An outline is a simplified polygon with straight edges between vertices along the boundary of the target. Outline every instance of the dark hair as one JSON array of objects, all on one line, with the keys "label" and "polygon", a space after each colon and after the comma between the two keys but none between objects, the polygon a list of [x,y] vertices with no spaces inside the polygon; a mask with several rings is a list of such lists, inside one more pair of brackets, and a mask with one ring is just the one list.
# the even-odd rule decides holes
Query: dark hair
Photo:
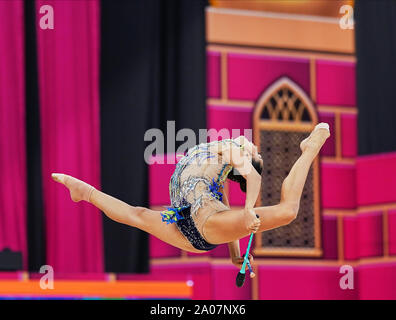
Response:
[{"label": "dark hair", "polygon": [[[244,193],[246,193],[246,179],[234,168],[233,168],[228,175],[227,178],[240,184],[240,188]],[[259,174],[260,175],[261,175],[263,168],[260,161],[259,161],[252,159],[252,165]]]}]

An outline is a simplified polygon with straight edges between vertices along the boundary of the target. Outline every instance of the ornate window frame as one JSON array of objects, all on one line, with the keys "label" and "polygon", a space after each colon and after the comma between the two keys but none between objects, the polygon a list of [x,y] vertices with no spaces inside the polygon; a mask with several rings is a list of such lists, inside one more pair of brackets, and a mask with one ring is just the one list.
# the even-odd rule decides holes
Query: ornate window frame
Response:
[{"label": "ornate window frame", "polygon": [[[276,81],[264,91],[255,104],[253,115],[253,141],[260,151],[260,134],[261,130],[276,131],[305,132],[310,133],[318,122],[318,116],[313,103],[303,90],[295,83],[287,77],[282,77]],[[256,237],[254,253],[257,255],[268,256],[290,256],[313,257],[318,257],[322,255],[321,238],[320,203],[319,159],[316,157],[313,163],[313,193],[314,205],[313,209],[314,221],[314,248],[308,248],[278,247],[280,248],[263,247],[261,237]],[[293,93],[301,102],[300,106],[305,108],[309,115],[311,121],[303,121],[302,116],[303,110],[294,108],[292,104],[288,102],[288,106],[287,110],[282,110],[278,105],[278,101],[274,109],[272,98],[276,97],[282,101],[284,96],[280,97],[277,93],[282,89],[287,89]],[[265,109],[268,115],[267,119],[262,119],[262,115]],[[261,197],[256,201],[256,206],[262,206]]]}]

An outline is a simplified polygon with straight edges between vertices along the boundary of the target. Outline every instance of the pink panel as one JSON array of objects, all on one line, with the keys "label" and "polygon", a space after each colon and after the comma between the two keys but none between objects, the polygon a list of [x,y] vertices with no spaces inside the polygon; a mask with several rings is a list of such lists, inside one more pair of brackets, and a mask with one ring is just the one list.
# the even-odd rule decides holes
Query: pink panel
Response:
[{"label": "pink panel", "polygon": [[209,256],[211,255],[211,251],[206,251],[208,252],[199,253],[187,252],[187,256],[196,257],[200,257]]},{"label": "pink panel", "polygon": [[[69,272],[56,272],[55,270],[54,275],[54,279],[63,280],[72,280],[79,281],[77,280],[88,281],[109,281],[109,275],[110,274],[101,272],[95,273],[87,273],[83,272],[79,273]],[[42,273],[30,273],[29,276],[30,279],[40,279],[44,276],[43,275]]]},{"label": "pink panel", "polygon": [[230,300],[247,300],[251,299],[251,281],[249,276],[247,275],[243,288],[236,287],[235,282],[235,278],[239,271],[234,265],[218,265],[216,264],[212,266],[213,292],[213,299]]},{"label": "pink panel", "polygon": [[338,254],[337,249],[337,217],[333,216],[322,216],[322,232],[323,254],[323,259],[337,259]]},{"label": "pink panel", "polygon": [[[230,258],[228,246],[227,244],[222,244],[224,245],[219,245],[218,247],[211,251],[211,257],[218,258]],[[240,240],[240,252],[242,256],[246,251],[249,239],[249,236],[241,239]],[[253,240],[252,247],[254,246],[254,238]]]},{"label": "pink panel", "polygon": [[230,205],[235,206],[244,206],[245,204],[246,194],[240,190],[239,184],[233,181],[229,181],[229,201]]},{"label": "pink panel", "polygon": [[117,280],[126,281],[183,281],[183,280],[187,281],[192,280],[190,275],[186,274],[166,273],[154,272],[156,273],[136,274],[126,274],[122,273],[120,274],[116,274],[116,278]]},{"label": "pink panel", "polygon": [[[245,254],[246,252],[246,251],[248,244],[250,236],[247,236],[247,237],[240,239],[240,250],[241,254]],[[253,238],[251,247],[253,248],[254,246],[254,238]]]},{"label": "pink panel", "polygon": [[231,257],[229,255],[228,245],[227,244],[223,244],[210,251],[210,256],[216,258],[227,258]]},{"label": "pink panel", "polygon": [[330,127],[330,129],[332,133],[323,146],[320,152],[321,157],[322,156],[335,156],[335,136],[336,136],[334,131],[335,129],[335,118],[333,113],[326,113],[323,112],[319,113],[319,121],[328,123]]},{"label": "pink panel", "polygon": [[383,243],[382,220],[382,213],[380,212],[371,213],[359,214],[358,219],[358,229],[359,233],[358,237],[359,241],[359,257],[383,256]]},{"label": "pink panel", "polygon": [[389,254],[394,255],[396,255],[396,210],[392,210],[388,212],[388,230],[389,248]]},{"label": "pink panel", "polygon": [[357,161],[357,201],[359,205],[379,204],[389,202],[396,202],[396,192],[394,192],[394,183],[396,180],[396,153],[387,153],[375,155],[359,157]]},{"label": "pink panel", "polygon": [[166,155],[165,158],[161,154],[161,156],[152,157],[150,160],[150,164],[148,169],[149,179],[149,206],[166,205],[170,205],[169,190],[169,182],[172,175],[175,169],[175,164],[171,163],[176,161],[174,161],[174,155]]},{"label": "pink panel", "polygon": [[325,105],[348,106],[356,106],[355,75],[355,64],[350,62],[330,61],[318,60],[316,66],[316,76],[317,82],[316,86],[317,90],[317,103]]},{"label": "pink panel", "polygon": [[[1,272],[0,273],[0,280],[21,280],[22,278],[22,272],[11,272],[3,271]],[[43,276],[43,274],[40,275]]]},{"label": "pink panel", "polygon": [[287,300],[298,299],[304,300],[325,299],[356,299],[358,294],[358,290],[344,290],[340,288],[339,281],[342,276],[339,272],[339,267],[291,266],[270,265],[272,266],[259,266],[259,299],[273,299],[278,300],[283,299]]},{"label": "pink panel", "polygon": [[180,263],[172,265],[152,265],[150,268],[150,273],[154,276],[165,276],[168,274],[172,274],[185,275],[188,279],[193,281],[193,299],[196,300],[204,300],[213,298],[213,293],[212,285],[213,287],[213,282],[210,263],[205,262],[203,263]]},{"label": "pink panel", "polygon": [[230,99],[252,100],[256,100],[265,89],[275,81],[285,75],[298,84],[308,95],[310,91],[309,68],[309,59],[288,58],[258,55],[240,54],[228,54],[228,94]]},{"label": "pink panel", "polygon": [[344,248],[344,258],[347,260],[355,260],[359,258],[359,236],[358,221],[357,217],[343,217],[343,226]]},{"label": "pink panel", "polygon": [[[250,108],[233,107],[215,106],[207,106],[207,127],[210,129],[216,129],[220,134],[220,130],[227,129],[223,131],[225,135],[220,137],[222,139],[231,138],[235,138],[241,135],[245,136],[250,140],[252,140],[252,109]],[[214,140],[218,140],[218,136],[211,136],[210,141]]]},{"label": "pink panel", "polygon": [[323,163],[321,165],[321,197],[322,207],[327,208],[355,208],[356,205],[355,200],[355,165],[347,165]]},{"label": "pink panel", "polygon": [[380,264],[364,265],[359,267],[359,295],[360,299],[365,300],[375,299],[390,300],[396,300],[396,263],[386,263]]},{"label": "pink panel", "polygon": [[207,52],[207,96],[211,98],[219,98],[221,94],[221,86],[220,53],[218,52]]},{"label": "pink panel", "polygon": [[356,115],[350,114],[341,114],[341,123],[342,157],[356,157],[357,153],[357,119]]},{"label": "pink panel", "polygon": [[154,258],[173,257],[180,257],[181,253],[181,250],[166,243],[151,235],[150,234],[149,238],[150,258]]}]

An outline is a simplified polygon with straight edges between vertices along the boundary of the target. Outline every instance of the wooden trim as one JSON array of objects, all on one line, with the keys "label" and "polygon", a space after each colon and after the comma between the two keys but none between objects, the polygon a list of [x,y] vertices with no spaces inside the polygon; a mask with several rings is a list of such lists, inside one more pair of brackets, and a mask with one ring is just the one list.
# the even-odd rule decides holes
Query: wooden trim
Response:
[{"label": "wooden trim", "polygon": [[355,0],[326,0],[322,1],[312,0],[299,1],[287,0],[286,1],[268,0],[210,0],[209,4],[214,7],[228,9],[241,10],[249,12],[253,11],[255,14],[276,15],[280,13],[286,16],[293,16],[315,17],[315,19],[326,21],[330,20],[331,21],[341,16],[339,10],[340,7],[345,4],[353,6]]},{"label": "wooden trim", "polygon": [[291,256],[298,257],[318,257],[322,256],[322,249],[320,248],[295,248],[291,247],[283,248],[263,248],[255,247],[253,252],[257,255],[262,256],[278,256],[287,257]]},{"label": "wooden trim", "polygon": [[[207,256],[201,256],[203,257],[197,256],[187,256],[186,254],[186,257],[174,258],[156,258],[150,259],[150,264],[155,265],[166,265],[170,264],[170,265],[174,264],[193,263],[207,263],[216,261],[217,259],[211,258]],[[226,260],[230,263],[230,259]]]},{"label": "wooden trim", "polygon": [[354,209],[349,210],[345,209],[323,209],[322,211],[322,215],[325,216],[343,216],[341,217],[348,216],[356,216],[356,210]]},{"label": "wooden trim", "polygon": [[[274,265],[297,266],[339,266],[347,262],[333,259],[315,259],[309,258],[305,259],[295,258],[261,258],[256,256],[254,262],[253,266],[269,266]],[[167,265],[188,264],[207,263],[211,265],[231,265],[230,259],[223,258],[201,257],[191,257],[183,261],[179,258],[170,258],[166,259],[158,258],[149,260],[152,265]],[[347,261],[348,265],[356,266],[377,263],[392,263],[396,262],[396,256],[362,258],[359,260],[351,260]],[[239,269],[235,268],[236,272]]]},{"label": "wooden trim", "polygon": [[208,44],[206,48],[207,51],[220,52],[226,52],[230,54],[247,54],[251,55],[272,56],[287,57],[291,58],[312,59],[318,60],[318,59],[338,61],[343,62],[347,62],[356,63],[356,57],[353,55],[349,55],[334,53],[311,52],[309,51],[300,51],[289,49],[278,49],[262,47],[248,47],[235,45],[219,44]]},{"label": "wooden trim", "polygon": [[339,112],[335,112],[335,137],[335,154],[336,160],[338,160],[342,159],[342,134],[341,130],[342,130],[340,113]]},{"label": "wooden trim", "polygon": [[228,74],[227,57],[227,53],[225,52],[221,52],[221,71],[220,69],[221,75],[221,99],[223,100],[227,100],[228,98]]},{"label": "wooden trim", "polygon": [[285,131],[306,132],[311,132],[314,128],[316,126],[309,122],[299,122],[301,123],[293,122],[269,121],[265,120],[261,120],[258,126],[256,126],[260,129],[274,130],[281,131]]},{"label": "wooden trim", "polygon": [[357,210],[358,213],[364,213],[376,211],[383,211],[388,210],[386,211],[392,210],[396,210],[396,203],[386,203],[388,204],[369,205],[359,206]]},{"label": "wooden trim", "polygon": [[[255,101],[251,100],[239,100],[227,99],[227,100],[212,98],[208,98],[205,103],[210,106],[214,106],[237,107],[250,109],[253,109],[255,105]],[[316,108],[317,112],[331,113],[349,114],[357,115],[359,110],[355,107],[329,106],[327,105],[317,105]]]},{"label": "wooden trim", "polygon": [[323,156],[319,159],[321,159],[321,163],[334,164],[354,165],[356,164],[356,159],[354,158],[344,158],[340,157],[340,158],[335,157],[331,157]]},{"label": "wooden trim", "polygon": [[[382,213],[386,212],[386,216],[388,216],[389,212],[389,210],[396,210],[396,203],[391,203],[389,204],[384,204],[365,206],[361,206],[356,209],[322,209],[322,215],[331,216],[358,216],[358,215],[367,213],[372,212],[382,212]],[[387,219],[385,222],[388,223]]]},{"label": "wooden trim", "polygon": [[217,99],[209,98],[206,100],[206,104],[209,106],[217,106],[234,107],[238,107],[250,109],[253,109],[254,107],[255,102],[253,101],[233,100],[229,100]]},{"label": "wooden trim", "polygon": [[343,114],[353,114],[357,115],[358,113],[358,109],[355,107],[345,107],[339,106],[321,105],[317,105],[317,108],[318,112],[337,113],[337,112]]},{"label": "wooden trim", "polygon": [[252,267],[254,274],[255,272],[255,276],[252,280],[251,290],[252,294],[252,300],[259,300],[259,278],[258,266],[254,264]]},{"label": "wooden trim", "polygon": [[315,249],[320,250],[320,257],[323,254],[321,240],[321,221],[320,210],[321,212],[320,205],[320,174],[319,161],[318,157],[316,157],[313,163],[313,176],[314,182],[313,180],[314,203],[314,241]]},{"label": "wooden trim", "polygon": [[316,103],[316,79],[316,62],[315,58],[310,58],[310,96],[313,103]]},{"label": "wooden trim", "polygon": [[343,220],[343,216],[339,216],[341,215],[337,216],[337,245],[338,261],[342,262],[343,260],[344,262],[344,239]]},{"label": "wooden trim", "polygon": [[354,31],[350,29],[344,30],[340,28],[337,19],[329,20],[312,16],[277,14],[258,14],[254,11],[246,12],[240,10],[209,8],[206,11],[206,38],[208,43],[228,44],[239,45],[278,48],[350,54],[355,54],[354,41]]},{"label": "wooden trim", "polygon": [[382,217],[383,218],[382,222],[383,236],[383,255],[387,257],[388,255],[389,257],[389,233],[388,214],[388,210],[384,210]]}]

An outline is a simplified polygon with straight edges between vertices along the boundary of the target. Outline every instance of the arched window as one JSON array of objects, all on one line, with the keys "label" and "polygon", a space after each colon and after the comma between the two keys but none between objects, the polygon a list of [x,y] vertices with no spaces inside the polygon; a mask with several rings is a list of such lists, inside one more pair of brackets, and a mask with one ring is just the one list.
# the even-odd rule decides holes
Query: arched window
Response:
[{"label": "arched window", "polygon": [[[258,147],[264,162],[264,168],[262,174],[262,186],[257,205],[262,206],[274,205],[279,203],[282,184],[292,166],[301,154],[300,143],[312,130],[318,121],[317,113],[312,102],[300,87],[288,78],[283,77],[271,85],[261,96],[257,102],[253,114],[253,120],[254,142]],[[287,256],[320,256],[322,252],[321,247],[319,181],[319,168],[318,158],[316,158],[309,172],[300,203],[300,208],[297,218],[288,225],[261,233],[256,239],[255,251],[256,255]]]}]

